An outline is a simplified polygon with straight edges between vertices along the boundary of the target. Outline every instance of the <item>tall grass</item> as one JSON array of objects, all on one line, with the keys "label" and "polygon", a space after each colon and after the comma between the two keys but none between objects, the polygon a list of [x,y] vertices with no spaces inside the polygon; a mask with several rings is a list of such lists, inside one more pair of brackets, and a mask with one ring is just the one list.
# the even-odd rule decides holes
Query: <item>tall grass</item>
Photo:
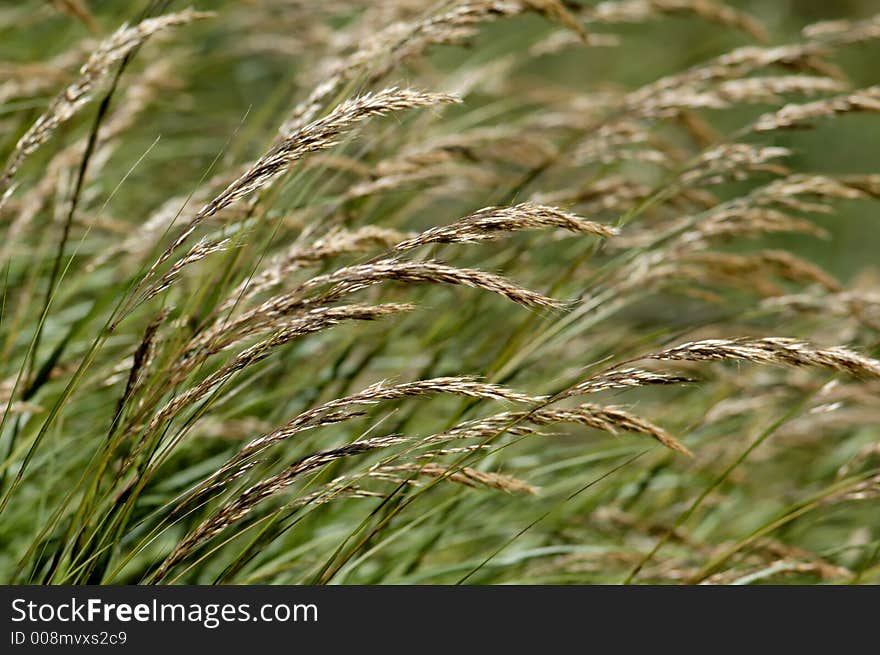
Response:
[{"label": "tall grass", "polygon": [[[137,15],[119,5],[91,13],[89,3],[27,3],[4,9],[3,155],[0,218],[3,288],[0,319],[0,579],[17,583],[712,583],[880,581],[880,407],[880,296],[877,291],[876,228],[880,91],[858,63],[876,56],[880,16],[807,25],[799,36],[715,0],[623,0],[596,4],[558,0],[311,2],[211,3],[212,14],[152,1]],[[853,167],[841,172],[829,153],[844,139]],[[866,246],[834,250],[861,232]]]}]

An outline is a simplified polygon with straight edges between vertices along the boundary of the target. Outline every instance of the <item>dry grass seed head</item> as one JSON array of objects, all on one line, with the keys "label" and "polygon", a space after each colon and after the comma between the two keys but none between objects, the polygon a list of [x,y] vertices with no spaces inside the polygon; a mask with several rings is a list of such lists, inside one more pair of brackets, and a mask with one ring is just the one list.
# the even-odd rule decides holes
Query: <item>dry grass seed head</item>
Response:
[{"label": "dry grass seed head", "polygon": [[0,193],[6,192],[14,176],[26,158],[46,142],[58,126],[67,121],[89,101],[95,88],[106,78],[113,65],[120,61],[154,34],[163,30],[213,16],[215,14],[188,9],[183,11],[145,20],[132,27],[124,25],[97,46],[79,72],[79,77],[52,101],[46,112],[42,114],[18,141],[0,178]]},{"label": "dry grass seed head", "polygon": [[729,359],[736,359],[758,363],[825,368],[861,377],[880,377],[880,362],[842,347],[836,347],[821,349],[798,339],[769,337],[764,338],[711,339],[686,343],[648,355],[646,359],[669,360],[714,361]]}]

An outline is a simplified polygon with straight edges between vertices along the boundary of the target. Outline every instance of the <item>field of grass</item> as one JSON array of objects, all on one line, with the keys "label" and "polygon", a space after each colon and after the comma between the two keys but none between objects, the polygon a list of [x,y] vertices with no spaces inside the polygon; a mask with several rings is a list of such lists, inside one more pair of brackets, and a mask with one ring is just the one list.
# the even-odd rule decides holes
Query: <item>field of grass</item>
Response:
[{"label": "field of grass", "polygon": [[880,78],[880,16],[869,2],[670,0],[377,0],[249,0],[245,2],[36,0],[0,3],[0,582],[42,584],[547,584],[880,584]]}]

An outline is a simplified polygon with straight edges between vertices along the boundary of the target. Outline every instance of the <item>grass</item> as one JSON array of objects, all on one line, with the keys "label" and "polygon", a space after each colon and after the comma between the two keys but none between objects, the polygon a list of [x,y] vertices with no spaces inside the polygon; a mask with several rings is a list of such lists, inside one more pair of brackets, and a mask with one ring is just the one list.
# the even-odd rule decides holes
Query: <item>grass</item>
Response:
[{"label": "grass", "polygon": [[880,583],[878,396],[880,377],[875,215],[880,191],[876,148],[880,94],[868,62],[877,56],[880,20],[866,14],[778,17],[769,3],[457,1],[427,6],[400,0],[380,3],[213,3],[209,13],[155,0],[134,8],[102,3],[25,3],[4,9],[2,109],[0,364],[0,581],[39,584],[142,584]]}]

